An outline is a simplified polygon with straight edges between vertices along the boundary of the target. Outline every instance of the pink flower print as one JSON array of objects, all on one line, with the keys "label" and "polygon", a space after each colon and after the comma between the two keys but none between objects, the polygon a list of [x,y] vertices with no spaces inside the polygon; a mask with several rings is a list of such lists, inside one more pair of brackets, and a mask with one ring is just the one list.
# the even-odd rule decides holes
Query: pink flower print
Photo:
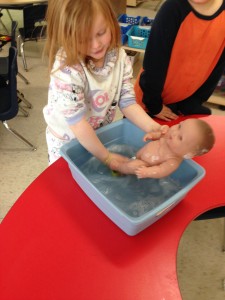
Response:
[{"label": "pink flower print", "polygon": [[59,80],[55,80],[55,84],[56,88],[63,90],[70,91],[71,93],[72,90],[71,85],[67,84],[68,83],[63,83],[63,82]]},{"label": "pink flower print", "polygon": [[91,117],[88,119],[89,124],[91,125],[93,129],[96,129],[102,126],[103,125],[103,121],[104,121],[102,117],[93,117],[95,116]]},{"label": "pink flower print", "polygon": [[92,105],[93,109],[97,112],[102,112],[106,107],[109,100],[108,93],[106,92],[97,91],[93,91],[91,96],[92,98]]}]

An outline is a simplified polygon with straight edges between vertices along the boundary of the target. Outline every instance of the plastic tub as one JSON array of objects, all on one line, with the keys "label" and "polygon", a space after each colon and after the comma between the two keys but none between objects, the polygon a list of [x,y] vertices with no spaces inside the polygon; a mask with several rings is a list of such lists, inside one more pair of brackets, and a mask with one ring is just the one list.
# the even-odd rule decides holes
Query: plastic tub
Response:
[{"label": "plastic tub", "polygon": [[133,25],[132,25],[128,23],[119,23],[120,28],[121,32],[121,42],[123,46],[126,42],[127,42],[128,38],[127,34],[126,34],[130,29]]},{"label": "plastic tub", "polygon": [[134,25],[138,25],[140,23],[141,17],[142,16],[136,16],[124,14],[123,14],[118,17],[118,21],[121,23],[126,23]]},{"label": "plastic tub", "polygon": [[149,26],[140,26],[134,25],[136,26],[132,26],[132,28],[127,32],[128,38],[128,46],[134,48],[145,49],[147,45],[149,34],[150,36],[150,31],[151,27]]},{"label": "plastic tub", "polygon": [[[139,180],[134,176],[113,176],[111,171],[105,166],[92,157],[75,139],[61,148],[61,155],[68,163],[73,177],[83,190],[102,212],[106,214],[113,222],[127,234],[133,236],[146,228],[166,214],[182,200],[186,195],[205,175],[205,171],[202,167],[192,160],[184,160],[178,169],[171,176],[161,179],[143,179]],[[97,135],[107,148],[114,147],[114,145],[128,145],[137,150],[144,145],[143,138],[144,132],[131,123],[127,119],[123,119],[97,130]],[[85,166],[95,160],[97,163],[97,168],[92,171],[88,170],[88,176],[85,172]],[[174,189],[169,186],[170,181],[178,186],[178,189]],[[74,195],[74,201],[78,201],[75,193]],[[102,188],[97,188],[100,182]],[[161,196],[160,201],[157,197]],[[161,195],[161,189],[164,196]],[[108,192],[111,188],[111,193]]]},{"label": "plastic tub", "polygon": [[152,26],[152,25],[154,21],[154,19],[152,18],[150,18],[146,16],[142,18],[140,24],[142,26]]}]

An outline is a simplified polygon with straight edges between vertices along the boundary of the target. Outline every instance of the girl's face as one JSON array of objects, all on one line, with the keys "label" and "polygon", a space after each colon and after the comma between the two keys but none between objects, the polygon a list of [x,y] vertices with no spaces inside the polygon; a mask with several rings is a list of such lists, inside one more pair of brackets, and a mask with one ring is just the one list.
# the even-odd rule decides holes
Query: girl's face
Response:
[{"label": "girl's face", "polygon": [[104,61],[106,53],[110,45],[111,41],[111,31],[105,19],[101,13],[100,15],[94,19],[91,31],[89,35],[88,45],[87,52],[87,56],[91,57],[95,63],[96,66],[101,67],[104,65]]}]

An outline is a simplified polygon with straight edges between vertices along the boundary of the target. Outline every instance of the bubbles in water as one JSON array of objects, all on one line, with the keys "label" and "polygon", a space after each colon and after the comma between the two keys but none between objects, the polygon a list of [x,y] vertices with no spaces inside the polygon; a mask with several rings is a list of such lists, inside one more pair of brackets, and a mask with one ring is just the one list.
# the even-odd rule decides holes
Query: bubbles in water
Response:
[{"label": "bubbles in water", "polygon": [[[150,179],[152,178],[138,179],[135,175],[113,176],[112,171],[98,160],[93,157],[80,167],[81,171],[94,186],[110,201],[116,206],[131,217],[139,217],[160,205],[176,193],[182,188],[176,181],[169,177],[167,177],[160,179]],[[133,157],[137,151],[133,146],[123,145],[113,145],[109,147],[109,151],[119,153],[129,157]]]}]

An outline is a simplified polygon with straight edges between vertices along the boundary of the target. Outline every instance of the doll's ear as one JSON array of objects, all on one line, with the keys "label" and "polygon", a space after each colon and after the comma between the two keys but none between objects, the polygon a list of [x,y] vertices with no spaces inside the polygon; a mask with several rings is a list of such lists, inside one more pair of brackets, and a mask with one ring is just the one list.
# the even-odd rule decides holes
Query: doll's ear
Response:
[{"label": "doll's ear", "polygon": [[197,153],[188,153],[183,156],[184,159],[190,159],[196,156],[198,156],[206,154],[209,150],[205,149],[203,149]]}]

